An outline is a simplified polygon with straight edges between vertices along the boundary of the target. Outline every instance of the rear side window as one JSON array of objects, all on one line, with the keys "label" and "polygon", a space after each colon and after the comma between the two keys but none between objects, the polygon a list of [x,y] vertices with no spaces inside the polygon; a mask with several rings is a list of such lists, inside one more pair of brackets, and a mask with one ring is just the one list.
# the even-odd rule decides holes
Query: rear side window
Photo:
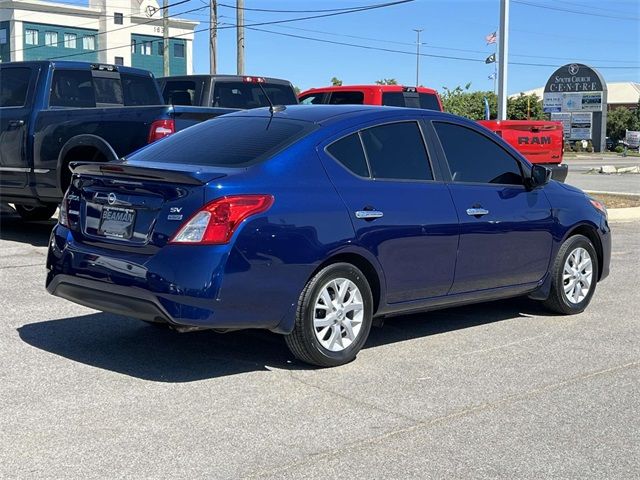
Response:
[{"label": "rear side window", "polygon": [[416,122],[398,122],[369,128],[361,132],[362,139],[373,178],[424,180],[432,180],[433,177],[425,147],[419,127]]},{"label": "rear side window", "polygon": [[484,183],[522,185],[523,180],[518,161],[498,144],[481,134],[469,128],[449,123],[433,122],[447,160],[453,181],[464,183]]},{"label": "rear side window", "polygon": [[153,143],[127,158],[131,160],[140,161],[228,167],[245,167],[265,159],[286,147],[316,128],[313,123],[266,117],[228,117],[222,116],[196,125]]},{"label": "rear side window", "polygon": [[163,102],[159,95],[155,81],[152,77],[132,74],[121,73],[120,77],[121,79],[124,103],[127,106],[154,105],[161,105]]},{"label": "rear side window", "polygon": [[335,142],[327,147],[327,152],[348,169],[355,174],[364,177],[369,177],[369,172],[361,141],[358,134],[354,133]]},{"label": "rear side window", "polygon": [[[269,103],[261,88],[257,83],[216,81],[214,87],[213,102],[212,106],[217,107],[229,108],[248,109],[269,106]],[[272,102],[276,105],[289,105],[298,103],[297,99],[293,90],[289,85],[283,85],[271,83],[261,83],[262,86]]]},{"label": "rear side window", "polygon": [[332,92],[328,104],[364,104],[364,96],[363,92],[357,91],[341,91],[337,92]]},{"label": "rear side window", "polygon": [[89,70],[54,70],[49,102],[49,106],[56,107],[85,108],[91,108],[96,106],[96,102],[91,73]]},{"label": "rear side window", "polygon": [[200,96],[202,89],[202,81],[188,80],[167,80],[163,89],[163,96],[165,103],[173,105],[200,105]]},{"label": "rear side window", "polygon": [[323,93],[320,93],[316,94],[309,94],[304,96],[300,98],[300,104],[308,105],[309,104],[320,104],[324,103],[324,97],[327,95]]},{"label": "rear side window", "polygon": [[27,68],[5,68],[0,70],[0,107],[21,107],[25,105],[29,83],[31,75],[31,70]]}]

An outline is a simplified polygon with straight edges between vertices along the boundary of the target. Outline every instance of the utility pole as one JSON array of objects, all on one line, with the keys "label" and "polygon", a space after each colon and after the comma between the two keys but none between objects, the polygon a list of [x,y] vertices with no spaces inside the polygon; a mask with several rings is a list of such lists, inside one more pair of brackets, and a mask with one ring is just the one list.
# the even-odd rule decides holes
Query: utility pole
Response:
[{"label": "utility pole", "polygon": [[168,0],[163,0],[163,76],[170,76],[169,55],[169,18],[168,14],[169,6]]},{"label": "utility pole", "polygon": [[217,0],[210,0],[210,39],[209,45],[210,67],[210,74],[213,75],[217,73]]},{"label": "utility pole", "polygon": [[413,29],[417,34],[417,41],[416,46],[417,44],[416,59],[416,87],[419,86],[419,77],[420,55],[420,33],[424,30],[422,29]]},{"label": "utility pole", "polygon": [[236,7],[237,19],[236,26],[237,32],[237,75],[244,75],[244,67],[245,63],[244,52],[245,54],[244,45],[244,0],[236,0]]},{"label": "utility pole", "polygon": [[500,20],[499,35],[498,64],[498,120],[506,120],[507,116],[507,82],[508,60],[508,47],[509,25],[509,0],[500,0]]}]

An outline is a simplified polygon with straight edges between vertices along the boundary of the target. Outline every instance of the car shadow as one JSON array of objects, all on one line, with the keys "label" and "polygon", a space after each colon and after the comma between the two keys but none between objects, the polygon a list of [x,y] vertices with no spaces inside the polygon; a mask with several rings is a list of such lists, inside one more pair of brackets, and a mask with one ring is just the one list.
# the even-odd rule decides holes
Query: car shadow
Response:
[{"label": "car shadow", "polygon": [[[205,331],[180,334],[163,326],[149,325],[140,321],[103,313],[80,316],[28,324],[18,328],[20,338],[31,346],[81,363],[150,381],[180,383],[220,377],[249,372],[282,369],[296,370],[313,368],[294,359],[286,347],[283,337],[266,331],[250,330],[222,334],[211,331]],[[373,328],[365,348],[369,348],[510,319],[525,318],[530,314],[543,313],[535,303],[523,298],[392,318],[386,321],[384,328]]]},{"label": "car shadow", "polygon": [[0,240],[5,240],[31,244],[39,247],[48,245],[49,236],[53,227],[55,226],[57,220],[52,220],[33,222],[25,222],[20,217],[12,208],[6,205],[0,205]]}]

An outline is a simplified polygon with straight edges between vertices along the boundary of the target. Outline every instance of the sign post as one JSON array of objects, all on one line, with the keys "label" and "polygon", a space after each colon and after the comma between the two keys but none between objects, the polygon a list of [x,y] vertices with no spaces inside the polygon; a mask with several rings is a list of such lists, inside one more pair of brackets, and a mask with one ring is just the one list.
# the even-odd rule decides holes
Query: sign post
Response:
[{"label": "sign post", "polygon": [[596,152],[604,151],[606,147],[607,87],[603,78],[599,72],[592,68],[583,64],[573,63],[559,68],[550,77],[545,86],[543,96],[543,110],[552,114],[557,113],[569,114],[571,119],[567,121],[567,117],[563,115],[562,119],[570,125],[568,138],[572,140],[591,140]]}]

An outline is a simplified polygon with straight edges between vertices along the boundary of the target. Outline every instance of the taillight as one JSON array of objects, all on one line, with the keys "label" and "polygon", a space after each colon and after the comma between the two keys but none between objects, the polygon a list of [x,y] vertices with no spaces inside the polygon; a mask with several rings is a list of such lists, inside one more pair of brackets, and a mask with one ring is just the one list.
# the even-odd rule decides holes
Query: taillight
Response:
[{"label": "taillight", "polygon": [[151,143],[155,141],[170,135],[175,132],[175,125],[174,120],[170,119],[164,119],[162,120],[157,120],[153,122],[150,128],[148,139],[148,143]]},{"label": "taillight", "polygon": [[59,224],[64,226],[68,228],[70,227],[68,216],[68,189],[65,193],[59,208],[59,212],[58,219]]},{"label": "taillight", "polygon": [[170,239],[170,243],[191,244],[223,244],[228,243],[239,224],[248,217],[268,210],[273,203],[274,199],[271,195],[236,195],[219,198],[209,203],[193,215],[185,222],[174,236]]}]

